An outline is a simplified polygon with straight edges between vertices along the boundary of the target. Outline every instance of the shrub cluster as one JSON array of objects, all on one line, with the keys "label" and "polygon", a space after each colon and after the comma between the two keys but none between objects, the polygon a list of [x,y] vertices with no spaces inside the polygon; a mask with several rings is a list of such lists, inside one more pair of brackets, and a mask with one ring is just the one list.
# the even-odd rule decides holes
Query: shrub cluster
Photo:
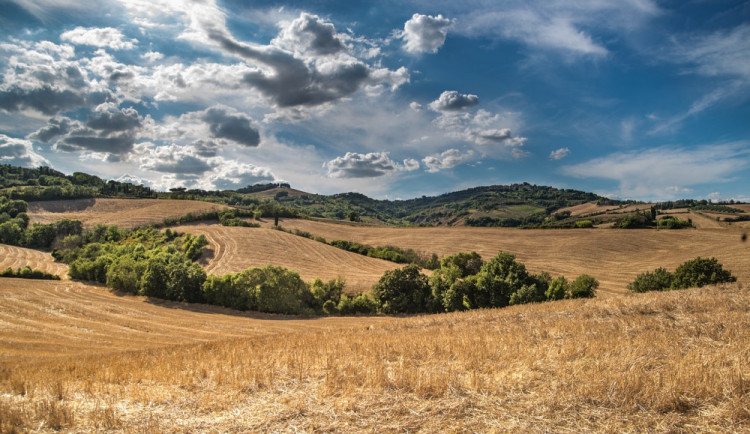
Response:
[{"label": "shrub cluster", "polygon": [[663,229],[678,229],[689,228],[693,227],[692,220],[690,219],[686,220],[682,220],[677,218],[673,216],[667,216],[658,220],[658,228]]},{"label": "shrub cluster", "polygon": [[242,217],[256,217],[256,212],[252,211],[236,209],[231,209],[227,210],[223,210],[218,213],[219,222],[224,226],[254,227],[255,228],[260,227],[260,224],[243,220]]},{"label": "shrub cluster", "polygon": [[646,272],[639,275],[627,286],[630,291],[638,293],[653,291],[659,291],[683,289],[737,281],[729,270],[725,270],[716,258],[703,258],[699,257],[681,264],[673,274],[663,268],[658,268],[652,272]]},{"label": "shrub cluster", "polygon": [[0,277],[23,278],[28,279],[51,280],[60,280],[59,276],[49,273],[40,270],[32,269],[28,266],[14,270],[10,267],[0,272]]},{"label": "shrub cluster", "polygon": [[563,277],[552,280],[548,273],[534,275],[529,273],[523,264],[517,261],[514,255],[502,251],[487,263],[475,252],[444,257],[440,262],[440,267],[434,271],[429,279],[414,265],[386,272],[373,289],[373,295],[380,311],[386,313],[441,312],[485,308],[503,307],[511,305],[572,298],[593,297],[599,284],[597,280],[587,275],[582,275],[570,283]]},{"label": "shrub cluster", "polygon": [[351,252],[370,257],[386,260],[397,263],[412,264],[422,268],[433,269],[437,268],[440,263],[436,254],[429,256],[422,255],[411,249],[403,249],[399,247],[389,245],[385,246],[378,246],[374,247],[360,243],[344,240],[335,240],[328,243],[332,246]]}]

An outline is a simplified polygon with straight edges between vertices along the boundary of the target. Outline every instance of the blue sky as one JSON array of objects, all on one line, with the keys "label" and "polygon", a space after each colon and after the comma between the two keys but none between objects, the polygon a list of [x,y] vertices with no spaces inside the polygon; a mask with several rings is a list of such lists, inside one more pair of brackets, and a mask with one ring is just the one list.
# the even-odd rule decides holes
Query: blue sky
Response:
[{"label": "blue sky", "polygon": [[48,165],[65,172],[84,171],[109,179],[129,180],[161,189],[175,187],[232,189],[259,182],[285,181],[302,190],[327,194],[354,190],[378,198],[410,198],[484,185],[524,182],[591,191],[611,197],[650,200],[693,198],[750,200],[750,1],[571,0],[547,1],[302,1],[294,2],[222,0],[101,0],[95,8],[76,0],[0,0],[0,162],[27,166]]}]

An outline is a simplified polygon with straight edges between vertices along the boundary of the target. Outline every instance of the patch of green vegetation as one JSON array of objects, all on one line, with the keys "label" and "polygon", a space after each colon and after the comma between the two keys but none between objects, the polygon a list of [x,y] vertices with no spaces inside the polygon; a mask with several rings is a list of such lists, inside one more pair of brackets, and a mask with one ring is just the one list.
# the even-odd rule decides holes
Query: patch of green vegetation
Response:
[{"label": "patch of green vegetation", "polygon": [[30,266],[27,266],[14,270],[10,267],[9,267],[3,271],[0,271],[0,277],[21,278],[28,279],[51,280],[60,280],[59,276],[39,270],[33,269],[32,270]]},{"label": "patch of green vegetation", "polygon": [[663,268],[658,268],[652,272],[646,272],[638,275],[634,281],[628,285],[628,289],[633,292],[639,292],[674,290],[724,283],[735,282],[736,278],[729,270],[725,270],[716,258],[703,258],[699,257],[681,264],[672,274]]}]

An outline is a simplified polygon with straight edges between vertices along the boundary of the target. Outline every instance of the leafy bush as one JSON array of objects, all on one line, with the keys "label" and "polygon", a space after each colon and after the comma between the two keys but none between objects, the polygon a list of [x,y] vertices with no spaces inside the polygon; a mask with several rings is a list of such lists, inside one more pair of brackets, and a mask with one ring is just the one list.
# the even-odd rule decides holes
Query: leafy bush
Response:
[{"label": "leafy bush", "polygon": [[570,298],[591,298],[595,297],[596,290],[599,286],[599,282],[591,276],[584,274],[579,276],[570,283]]},{"label": "leafy bush", "polygon": [[633,292],[659,291],[691,288],[736,281],[736,277],[732,275],[729,270],[725,270],[716,258],[703,258],[699,257],[679,265],[674,273],[669,273],[665,268],[658,268],[652,272],[646,272],[638,275],[634,281],[628,285],[628,289]]},{"label": "leafy bush", "polygon": [[699,287],[721,283],[735,282],[736,279],[729,270],[725,270],[716,258],[704,258],[698,257],[698,258],[688,261],[678,266],[673,276],[672,287],[678,289],[693,287]]},{"label": "leafy bush", "polygon": [[678,229],[689,228],[693,227],[692,220],[682,220],[677,218],[673,216],[668,216],[658,220],[658,227],[664,229]]},{"label": "leafy bush", "polygon": [[633,292],[640,293],[651,291],[661,291],[669,289],[672,285],[673,279],[673,275],[664,268],[659,267],[652,272],[646,272],[638,275],[634,281],[627,285],[627,289]]},{"label": "leafy bush", "polygon": [[378,303],[366,294],[362,293],[355,296],[342,295],[341,299],[337,307],[338,312],[343,315],[366,314],[376,313],[378,309]]},{"label": "leafy bush", "polygon": [[591,220],[580,220],[575,222],[575,227],[578,228],[593,228],[594,224]]},{"label": "leafy bush", "polygon": [[10,267],[0,272],[0,277],[23,278],[28,279],[51,280],[60,280],[59,276],[49,273],[40,270],[32,269],[28,266],[27,266],[14,270]]}]

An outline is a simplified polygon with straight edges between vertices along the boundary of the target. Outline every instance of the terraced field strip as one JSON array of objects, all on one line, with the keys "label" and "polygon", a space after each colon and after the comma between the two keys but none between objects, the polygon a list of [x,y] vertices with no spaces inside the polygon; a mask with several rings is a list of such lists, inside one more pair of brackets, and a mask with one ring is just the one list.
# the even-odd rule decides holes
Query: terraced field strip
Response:
[{"label": "terraced field strip", "polygon": [[34,269],[57,275],[64,279],[67,278],[68,265],[56,262],[50,254],[36,250],[2,244],[0,244],[0,270],[4,270],[9,267],[16,269],[28,266]]},{"label": "terraced field strip", "polygon": [[213,250],[212,256],[204,257],[202,262],[208,273],[217,275],[233,272],[238,272],[250,267],[263,267],[267,265],[282,266],[298,272],[304,280],[309,281],[319,278],[328,280],[340,277],[346,280],[346,291],[351,292],[369,291],[386,270],[398,268],[399,264],[355,254],[316,241],[268,228],[225,227],[218,224],[203,223],[174,227],[178,231],[206,235]]},{"label": "terraced field strip", "polygon": [[291,219],[280,221],[284,228],[303,230],[330,240],[341,239],[372,245],[393,245],[428,253],[434,252],[440,256],[462,252],[476,251],[486,259],[493,257],[500,249],[514,254],[533,272],[547,271],[553,275],[564,275],[570,278],[585,273],[596,277],[601,283],[600,294],[625,293],[627,285],[640,273],[662,267],[673,269],[683,262],[696,257],[716,257],[743,282],[750,283],[750,242],[741,242],[742,228],[659,230],[580,229],[554,230],[522,230],[510,228],[474,228],[462,227],[440,228],[404,228],[374,227]]},{"label": "terraced field strip", "polygon": [[54,201],[30,202],[28,213],[32,223],[51,223],[64,218],[79,220],[88,228],[100,223],[111,225],[116,225],[122,228],[129,228],[162,222],[165,218],[178,217],[188,213],[199,214],[228,208],[227,206],[208,202],[185,200],[148,199],[118,199],[99,198],[95,199],[64,200]]}]

